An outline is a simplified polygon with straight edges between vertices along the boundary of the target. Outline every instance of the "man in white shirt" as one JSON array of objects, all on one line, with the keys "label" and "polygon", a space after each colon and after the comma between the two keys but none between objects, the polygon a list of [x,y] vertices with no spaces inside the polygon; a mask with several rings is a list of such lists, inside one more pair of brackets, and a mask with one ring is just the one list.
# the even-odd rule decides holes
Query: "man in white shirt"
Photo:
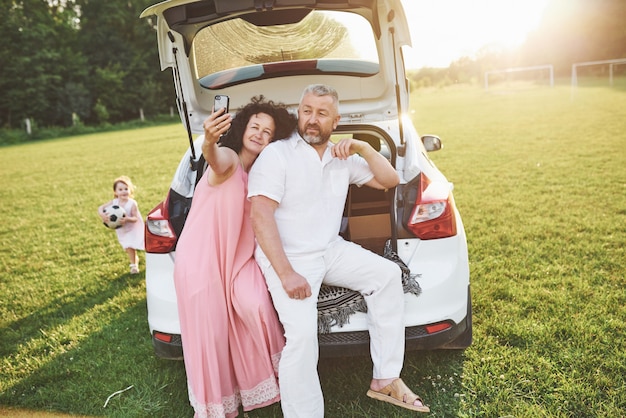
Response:
[{"label": "man in white shirt", "polygon": [[429,412],[428,408],[399,378],[404,356],[403,302],[401,272],[397,264],[340,237],[339,230],[345,201],[350,183],[382,189],[394,188],[399,182],[398,175],[389,161],[366,142],[350,138],[342,139],[335,145],[328,140],[340,121],[337,91],[325,85],[311,85],[304,90],[298,109],[298,128],[290,138],[273,142],[265,148],[250,171],[248,195],[252,202],[251,216],[259,247],[254,255],[264,274],[277,311],[285,330],[286,343],[279,365],[279,375],[282,410],[286,418],[298,417],[311,418],[324,417],[324,402],[317,372],[318,352],[317,329],[317,299],[321,284],[343,287],[361,292],[367,304],[371,354],[374,368],[368,396],[420,412]]}]

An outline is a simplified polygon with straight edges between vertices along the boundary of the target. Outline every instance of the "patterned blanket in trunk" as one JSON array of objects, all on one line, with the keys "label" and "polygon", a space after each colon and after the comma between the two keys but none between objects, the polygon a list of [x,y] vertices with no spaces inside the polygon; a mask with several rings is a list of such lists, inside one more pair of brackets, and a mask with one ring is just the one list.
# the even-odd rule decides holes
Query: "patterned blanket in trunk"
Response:
[{"label": "patterned blanket in trunk", "polygon": [[[367,312],[367,306],[362,295],[355,291],[340,287],[322,285],[321,287],[317,302],[318,312],[318,333],[329,333],[332,326],[338,325],[340,327],[349,322],[349,317],[356,312]],[[416,279],[420,274],[412,274],[406,265],[392,249],[389,241],[385,244],[383,257],[393,261],[399,265],[402,271],[402,282],[404,293],[411,293],[417,296],[421,295],[421,288]]]}]

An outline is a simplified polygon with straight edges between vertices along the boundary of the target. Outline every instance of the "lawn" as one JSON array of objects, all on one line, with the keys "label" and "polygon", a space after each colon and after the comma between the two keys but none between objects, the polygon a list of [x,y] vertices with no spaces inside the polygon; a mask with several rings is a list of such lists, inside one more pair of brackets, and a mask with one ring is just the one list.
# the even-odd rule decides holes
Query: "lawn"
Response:
[{"label": "lawn", "polygon": [[[413,92],[411,114],[420,132],[440,135],[445,147],[430,157],[455,185],[455,197],[468,237],[474,316],[474,343],[465,351],[407,352],[402,378],[431,405],[431,417],[624,417],[626,411],[626,85],[582,84],[572,96],[570,87],[497,86],[486,91],[476,87],[451,87]],[[0,213],[10,214],[0,226],[0,405],[92,416],[123,417],[189,417],[194,414],[188,404],[183,362],[159,360],[153,354],[147,325],[143,274],[129,276],[127,260],[113,233],[101,225],[95,212],[98,205],[112,198],[112,179],[126,173],[138,185],[137,198],[143,216],[164,197],[179,159],[188,145],[184,128],[173,125],[52,140],[0,148]],[[369,357],[323,359],[319,366],[328,417],[412,417],[417,415],[369,399],[365,395],[371,372]],[[281,417],[278,405],[247,414],[251,417]]]}]

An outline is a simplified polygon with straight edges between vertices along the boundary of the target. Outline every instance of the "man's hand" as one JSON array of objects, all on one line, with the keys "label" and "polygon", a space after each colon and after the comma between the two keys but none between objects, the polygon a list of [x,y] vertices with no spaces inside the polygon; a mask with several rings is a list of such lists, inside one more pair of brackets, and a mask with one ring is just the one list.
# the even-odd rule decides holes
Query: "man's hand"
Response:
[{"label": "man's hand", "polygon": [[357,153],[361,154],[363,157],[363,153],[367,151],[367,148],[369,148],[373,151],[375,150],[366,142],[358,140],[351,138],[343,138],[335,145],[331,149],[331,155],[336,158],[343,160],[347,159],[351,155]]},{"label": "man's hand", "polygon": [[331,155],[336,158],[344,160],[357,152],[363,159],[365,159],[374,175],[374,178],[369,181],[366,185],[373,188],[380,189],[389,189],[394,187],[399,184],[399,177],[395,169],[386,158],[372,147],[368,142],[359,140],[352,138],[344,138],[331,148]]},{"label": "man's hand", "polygon": [[293,270],[287,274],[280,278],[284,289],[288,296],[293,299],[303,299],[311,296],[312,295],[310,286],[307,280],[302,276]]}]

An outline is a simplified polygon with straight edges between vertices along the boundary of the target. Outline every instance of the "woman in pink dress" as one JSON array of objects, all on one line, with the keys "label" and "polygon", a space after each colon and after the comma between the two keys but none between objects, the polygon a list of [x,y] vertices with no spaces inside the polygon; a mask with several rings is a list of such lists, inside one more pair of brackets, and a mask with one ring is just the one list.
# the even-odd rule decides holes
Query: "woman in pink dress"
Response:
[{"label": "woman in pink dress", "polygon": [[189,214],[177,245],[174,274],[190,403],[194,407],[196,417],[237,417],[240,404],[245,412],[280,401],[277,373],[278,363],[284,343],[283,330],[273,306],[265,281],[253,257],[255,240],[249,215],[250,203],[247,199],[247,183],[248,171],[259,154],[270,141],[288,136],[295,127],[296,119],[283,105],[267,102],[260,96],[240,110],[234,118],[220,110],[208,117],[204,124],[205,138],[201,149],[209,166],[196,187]]}]

